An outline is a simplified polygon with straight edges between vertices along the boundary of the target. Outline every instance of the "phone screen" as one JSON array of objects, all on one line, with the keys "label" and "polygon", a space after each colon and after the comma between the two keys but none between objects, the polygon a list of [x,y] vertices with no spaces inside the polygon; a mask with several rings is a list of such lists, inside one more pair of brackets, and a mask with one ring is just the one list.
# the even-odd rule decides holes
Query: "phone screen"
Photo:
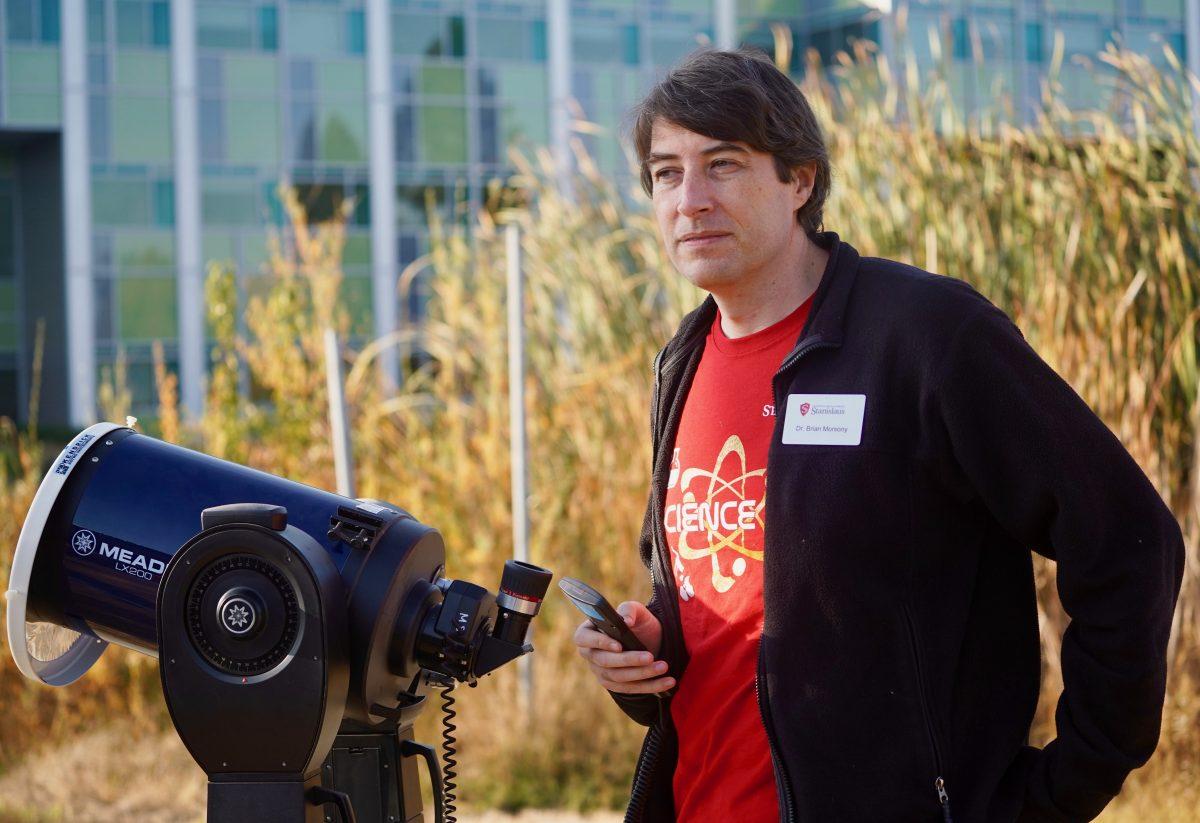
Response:
[{"label": "phone screen", "polygon": [[579,601],[575,601],[576,605],[589,617],[601,623],[605,623],[609,622],[600,612],[590,605]]}]

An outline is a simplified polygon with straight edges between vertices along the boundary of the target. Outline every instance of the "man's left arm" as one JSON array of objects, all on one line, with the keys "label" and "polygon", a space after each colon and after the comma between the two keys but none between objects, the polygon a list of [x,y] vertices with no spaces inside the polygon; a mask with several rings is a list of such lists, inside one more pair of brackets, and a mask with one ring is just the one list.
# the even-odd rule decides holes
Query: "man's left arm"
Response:
[{"label": "man's left arm", "polygon": [[1000,525],[1026,545],[1057,560],[1057,592],[1070,621],[1060,648],[1064,689],[1056,709],[1057,737],[1042,750],[1029,775],[1022,821],[1089,821],[1118,793],[1128,772],[1146,762],[1158,743],[1166,679],[1166,650],[1183,568],[1184,546],[1178,523],[1131,456],[1081,399],[1028,345],[1015,326],[1000,310],[982,300],[979,309],[962,321],[952,338],[931,402],[958,466]]}]

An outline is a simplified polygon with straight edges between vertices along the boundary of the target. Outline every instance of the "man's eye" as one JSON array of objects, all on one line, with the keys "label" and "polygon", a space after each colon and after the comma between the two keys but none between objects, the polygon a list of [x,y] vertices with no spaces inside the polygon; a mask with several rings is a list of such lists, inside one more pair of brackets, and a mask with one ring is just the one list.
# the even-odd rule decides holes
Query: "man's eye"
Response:
[{"label": "man's eye", "polygon": [[730,168],[735,165],[732,161],[723,159],[720,159],[713,161],[712,166],[714,168]]},{"label": "man's eye", "polygon": [[677,173],[675,169],[660,169],[654,173],[654,180],[665,180]]}]

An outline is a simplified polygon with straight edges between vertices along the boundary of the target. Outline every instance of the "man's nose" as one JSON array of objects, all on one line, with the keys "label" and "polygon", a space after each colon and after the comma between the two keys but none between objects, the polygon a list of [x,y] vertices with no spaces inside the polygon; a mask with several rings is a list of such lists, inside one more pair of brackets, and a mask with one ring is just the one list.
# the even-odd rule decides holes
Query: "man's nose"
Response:
[{"label": "man's nose", "polygon": [[709,211],[713,208],[713,194],[710,182],[702,170],[690,170],[684,173],[680,186],[677,210],[681,216],[690,217]]}]

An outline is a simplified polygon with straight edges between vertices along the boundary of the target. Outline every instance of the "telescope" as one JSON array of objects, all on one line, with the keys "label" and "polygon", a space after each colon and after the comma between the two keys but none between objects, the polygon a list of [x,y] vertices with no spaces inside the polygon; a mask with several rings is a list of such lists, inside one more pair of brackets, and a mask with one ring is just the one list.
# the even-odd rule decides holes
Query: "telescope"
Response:
[{"label": "telescope", "polygon": [[[115,423],[99,423],[79,433],[50,466],[34,497],[14,554],[7,595],[9,645],[20,672],[50,686],[66,686],[84,675],[111,643],[156,657],[169,715],[187,750],[208,776],[207,820],[273,823],[423,821],[417,762],[426,763],[433,788],[435,820],[454,823],[454,685],[476,680],[533,649],[525,640],[553,575],[548,570],[512,559],[505,563],[498,591],[445,576],[445,549],[440,533],[392,503],[343,497],[157,440]],[[433,748],[415,741],[411,726],[433,690],[443,697],[444,776]]]}]

